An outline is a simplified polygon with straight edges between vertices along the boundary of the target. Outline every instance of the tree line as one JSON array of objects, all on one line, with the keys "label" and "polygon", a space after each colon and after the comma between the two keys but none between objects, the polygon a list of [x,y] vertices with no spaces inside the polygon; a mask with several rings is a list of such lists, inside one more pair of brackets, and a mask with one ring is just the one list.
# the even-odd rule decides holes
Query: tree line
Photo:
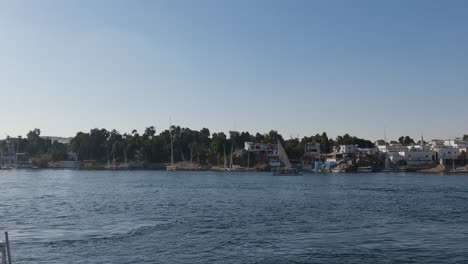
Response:
[{"label": "tree line", "polygon": [[[175,161],[195,161],[203,164],[218,165],[223,163],[224,153],[230,155],[231,147],[238,150],[244,148],[245,142],[258,142],[276,144],[279,139],[291,159],[299,159],[303,156],[306,144],[311,143],[319,143],[322,154],[332,152],[334,146],[343,145],[357,145],[361,148],[374,148],[374,142],[346,134],[333,139],[325,133],[299,138],[284,139],[282,135],[273,129],[267,133],[255,133],[231,131],[227,134],[221,132],[211,133],[207,127],[198,131],[178,126],[173,126],[158,133],[154,126],[149,126],[141,134],[136,130],[126,133],[121,133],[117,130],[97,129],[92,129],[88,132],[79,132],[71,139],[69,144],[64,144],[57,141],[42,137],[40,129],[31,130],[25,138],[20,137],[16,138],[18,151],[26,153],[30,157],[44,157],[51,161],[66,160],[68,152],[75,152],[79,161],[92,160],[99,162],[132,160],[150,163],[163,163],[170,162],[171,156],[171,139],[173,143],[173,155]],[[414,144],[414,140],[407,136],[399,137],[399,142],[405,145]],[[0,151],[5,151],[7,141],[1,141],[0,146]],[[380,139],[379,144],[384,141]]]}]

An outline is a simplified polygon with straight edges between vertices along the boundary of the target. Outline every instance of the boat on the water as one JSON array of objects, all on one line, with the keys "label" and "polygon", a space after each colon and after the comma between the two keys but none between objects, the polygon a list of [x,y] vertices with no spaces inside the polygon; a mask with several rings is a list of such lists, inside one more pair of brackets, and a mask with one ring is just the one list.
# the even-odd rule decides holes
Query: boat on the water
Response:
[{"label": "boat on the water", "polygon": [[303,175],[295,168],[278,168],[276,169],[272,169],[272,172],[274,176],[292,176]]},{"label": "boat on the water", "polygon": [[384,173],[395,172],[404,172],[408,171],[404,168],[390,168],[386,169],[380,170],[380,172],[386,172]]},{"label": "boat on the water", "polygon": [[459,173],[468,174],[468,168],[466,167],[460,167],[456,168],[449,170],[449,173]]},{"label": "boat on the water", "polygon": [[345,173],[346,171],[346,169],[340,168],[335,168],[331,169],[331,172],[336,173]]},{"label": "boat on the water", "polygon": [[182,161],[180,162],[175,163],[174,160],[174,135],[173,131],[174,129],[172,125],[170,123],[169,133],[171,142],[170,145],[171,155],[171,159],[170,163],[166,164],[165,167],[166,171],[198,171],[202,170],[202,166],[200,164],[200,159],[199,157],[197,145],[195,140],[194,139],[193,146],[194,146],[196,150],[197,158],[198,162],[193,161],[193,158],[192,149],[190,149],[190,159],[191,160],[187,161],[186,160],[183,153],[181,153],[182,155]]},{"label": "boat on the water", "polygon": [[248,172],[249,170],[248,168],[242,167],[239,165],[232,165],[232,166],[225,168],[224,167],[224,171],[237,172]]},{"label": "boat on the water", "polygon": [[368,166],[364,167],[358,167],[357,172],[366,173],[372,172],[374,171],[372,167],[371,166]]},{"label": "boat on the water", "polygon": [[227,162],[225,146],[223,147],[224,151],[224,164],[223,171],[232,172],[247,172],[251,171],[247,168],[239,165],[235,165],[233,161],[234,153],[234,141],[235,143],[234,136],[232,139],[229,165],[228,167]]},{"label": "boat on the water", "polygon": [[282,164],[284,164],[284,167],[281,167],[273,169],[272,170],[273,175],[278,176],[292,176],[301,175],[301,174],[297,168],[293,168],[291,162],[290,162],[286,152],[279,139],[278,140],[278,157]]}]

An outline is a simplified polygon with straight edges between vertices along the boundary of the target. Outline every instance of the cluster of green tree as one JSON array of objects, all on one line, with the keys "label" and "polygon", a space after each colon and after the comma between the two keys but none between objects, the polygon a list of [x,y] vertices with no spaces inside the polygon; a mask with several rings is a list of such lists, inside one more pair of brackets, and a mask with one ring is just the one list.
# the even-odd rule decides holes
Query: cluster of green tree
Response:
[{"label": "cluster of green tree", "polygon": [[289,158],[294,159],[299,159],[303,156],[305,149],[306,145],[312,143],[316,143],[320,144],[320,148],[322,153],[329,153],[333,151],[333,146],[344,145],[356,145],[360,148],[372,148],[376,146],[369,140],[362,139],[357,137],[346,134],[342,136],[337,136],[336,139],[329,138],[325,132],[324,133],[313,136],[308,137],[306,136],[301,139],[295,138],[290,139],[285,142],[286,148]]},{"label": "cluster of green tree", "polygon": [[[404,146],[410,146],[414,144],[418,144],[422,143],[419,141],[416,143],[411,137],[407,136],[402,136],[398,138],[398,141],[391,141],[388,143],[392,144],[401,144]],[[381,139],[382,140],[378,140],[377,143],[379,145],[385,145],[387,142]],[[423,142],[426,143],[428,142]]]},{"label": "cluster of green tree", "polygon": [[147,162],[158,163],[170,161],[170,147],[172,135],[174,150],[174,161],[181,161],[194,160],[202,163],[215,164],[222,164],[225,152],[228,156],[232,147],[236,149],[243,148],[246,142],[258,142],[276,144],[279,140],[285,147],[290,159],[300,159],[304,153],[306,143],[320,143],[322,153],[330,153],[335,145],[346,144],[358,145],[360,147],[375,147],[371,141],[347,135],[339,136],[335,140],[329,137],[324,133],[309,137],[285,139],[277,131],[273,130],[266,134],[257,133],[253,135],[248,132],[229,131],[229,136],[222,132],[210,134],[208,129],[204,128],[199,131],[174,126],[169,130],[164,130],[158,136],[154,127],[147,128],[142,136],[135,130],[130,134],[120,134],[114,130],[110,131],[94,129],[87,133],[80,132],[71,141],[71,150],[76,152],[81,160],[101,160],[105,159],[121,161],[125,159],[135,159]]},{"label": "cluster of green tree", "polygon": [[231,148],[238,149],[244,147],[245,142],[250,141],[255,141],[273,143],[279,138],[283,140],[281,136],[275,131],[265,134],[258,133],[254,136],[247,132],[238,132],[230,131],[229,136],[222,132],[211,134],[208,128],[204,128],[199,131],[174,126],[157,134],[154,126],[145,129],[144,133],[141,134],[134,130],[129,134],[126,133],[122,134],[115,130],[110,131],[103,129],[93,129],[88,133],[80,132],[70,141],[70,150],[77,153],[79,160],[113,161],[136,160],[152,163],[158,163],[169,162],[171,158],[171,141],[172,139],[174,161],[194,161],[202,163],[219,164],[224,159],[224,153],[230,154]]},{"label": "cluster of green tree", "polygon": [[8,137],[6,140],[0,142],[0,151],[4,153],[7,149],[7,144],[13,144],[15,151],[22,153],[26,153],[30,157],[42,157],[47,160],[64,160],[67,156],[68,146],[55,140],[54,141],[48,138],[41,137],[41,130],[36,128],[27,134],[26,139],[20,136],[16,139],[12,139]]},{"label": "cluster of green tree", "polygon": [[415,142],[411,137],[407,136],[401,136],[400,138],[399,136],[398,142],[403,145],[405,146],[409,146],[410,145],[415,144]]},{"label": "cluster of green tree", "polygon": [[[19,152],[25,152],[31,157],[39,157],[44,156],[53,161],[66,159],[68,151],[76,152],[79,160],[93,160],[101,162],[113,161],[136,160],[151,163],[160,163],[169,162],[171,158],[171,140],[173,144],[173,153],[174,161],[195,161],[205,164],[222,164],[225,152],[229,156],[231,149],[242,149],[247,141],[276,144],[278,140],[285,146],[286,151],[291,159],[301,159],[304,153],[305,148],[308,143],[319,143],[322,153],[330,153],[335,145],[356,145],[361,148],[371,148],[375,146],[371,141],[346,134],[335,138],[329,138],[326,133],[318,134],[301,138],[292,138],[285,140],[278,132],[273,130],[264,134],[258,133],[254,135],[247,132],[237,132],[231,131],[228,136],[222,132],[211,134],[208,128],[204,128],[199,131],[175,126],[162,131],[158,134],[155,127],[151,126],[146,128],[141,135],[136,129],[129,133],[120,134],[117,130],[93,129],[88,132],[78,132],[67,145],[51,139],[42,137],[40,129],[35,129],[29,132],[26,138],[18,137],[18,148]],[[402,136],[397,141],[404,145],[410,145],[415,143],[413,139],[408,136]],[[0,150],[5,149],[5,142],[1,142]],[[468,139],[468,135],[465,135],[464,139]],[[385,142],[380,139],[379,144]]]}]

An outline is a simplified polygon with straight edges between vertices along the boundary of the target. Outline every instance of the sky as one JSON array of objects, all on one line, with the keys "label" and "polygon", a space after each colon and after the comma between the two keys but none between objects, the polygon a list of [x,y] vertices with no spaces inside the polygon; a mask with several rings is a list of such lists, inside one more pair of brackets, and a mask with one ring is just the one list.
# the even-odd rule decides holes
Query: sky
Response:
[{"label": "sky", "polygon": [[430,138],[452,138],[468,132],[468,1],[455,1],[312,0],[225,0],[164,0],[40,0],[0,0],[0,96],[2,111],[0,122],[0,137],[22,135],[37,127],[48,136],[73,136],[79,131],[88,131],[92,128],[118,129],[121,133],[154,125],[159,133],[171,124],[198,129],[206,127],[212,132],[233,130],[265,133],[272,129],[277,130],[286,138],[308,136],[325,131],[333,137],[347,133],[355,136],[377,140],[384,137],[394,139],[402,135]]}]

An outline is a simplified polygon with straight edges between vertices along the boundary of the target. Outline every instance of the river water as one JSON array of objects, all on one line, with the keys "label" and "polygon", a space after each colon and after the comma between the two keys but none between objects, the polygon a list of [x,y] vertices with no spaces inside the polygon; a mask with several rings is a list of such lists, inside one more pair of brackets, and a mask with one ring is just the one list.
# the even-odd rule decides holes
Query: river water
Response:
[{"label": "river water", "polygon": [[130,171],[12,170],[0,172],[0,231],[10,231],[13,264],[60,263],[69,264],[84,263],[324,263],[468,263],[468,175],[392,174],[308,174],[301,176],[273,176],[267,173],[177,172],[149,171]]}]

